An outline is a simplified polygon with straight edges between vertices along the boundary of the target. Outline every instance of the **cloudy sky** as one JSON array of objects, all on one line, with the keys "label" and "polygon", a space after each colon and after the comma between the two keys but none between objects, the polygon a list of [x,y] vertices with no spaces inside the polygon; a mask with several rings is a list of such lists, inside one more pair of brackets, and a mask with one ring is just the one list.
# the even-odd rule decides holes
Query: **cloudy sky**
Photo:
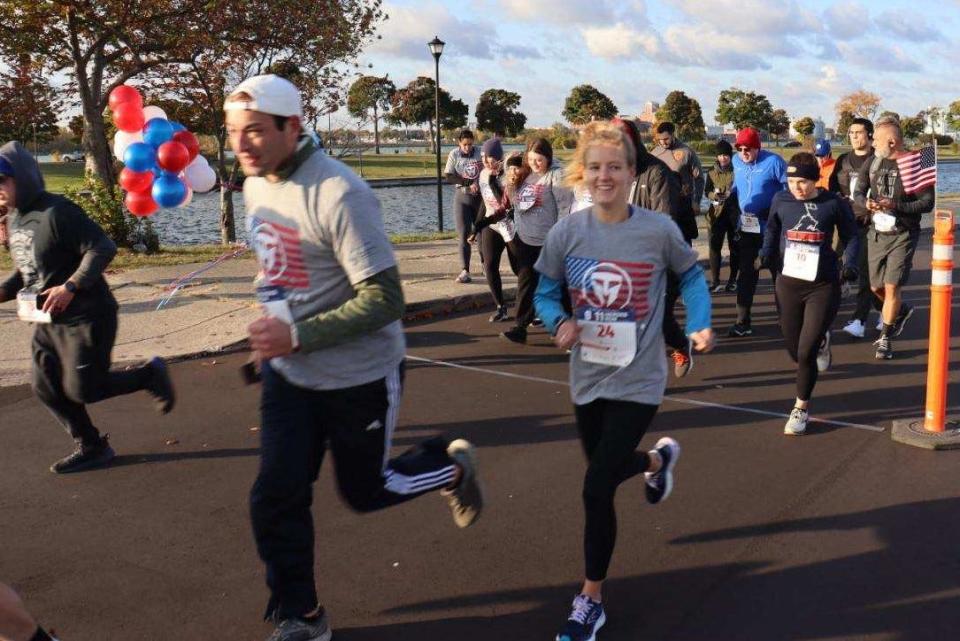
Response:
[{"label": "cloudy sky", "polygon": [[379,28],[382,39],[366,50],[362,63],[373,65],[369,73],[389,75],[399,87],[419,75],[433,76],[435,66],[425,44],[436,35],[448,43],[441,60],[441,86],[471,106],[470,120],[479,94],[490,87],[519,92],[529,125],[546,126],[561,119],[563,103],[573,85],[591,83],[612,98],[621,113],[638,113],[646,100],[662,101],[668,92],[679,88],[700,101],[706,124],[712,125],[719,91],[732,86],[763,93],[792,117],[820,116],[832,126],[837,97],[861,87],[882,96],[883,108],[911,114],[930,105],[944,106],[960,98],[960,39],[948,35],[960,33],[960,0],[805,0],[473,0],[384,0],[389,19]]}]

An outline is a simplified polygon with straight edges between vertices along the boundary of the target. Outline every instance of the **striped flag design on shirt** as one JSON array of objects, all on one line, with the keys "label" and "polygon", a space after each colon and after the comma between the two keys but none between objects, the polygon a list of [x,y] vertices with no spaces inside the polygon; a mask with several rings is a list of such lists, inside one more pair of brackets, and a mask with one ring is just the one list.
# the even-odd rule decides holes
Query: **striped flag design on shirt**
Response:
[{"label": "striped flag design on shirt", "polygon": [[605,261],[569,256],[565,260],[566,278],[573,305],[577,307],[589,307],[618,310],[632,308],[637,319],[645,317],[649,310],[648,292],[653,276],[654,265],[649,263],[640,263],[621,261]]},{"label": "striped flag design on shirt", "polygon": [[298,229],[263,220],[255,216],[250,219],[250,237],[266,280],[273,285],[295,288],[309,288],[309,280],[303,257]]},{"label": "striped flag design on shirt", "polygon": [[900,177],[905,194],[913,194],[931,186],[935,186],[937,174],[935,149],[931,146],[927,146],[918,151],[913,151],[899,156],[896,161],[900,172]]}]

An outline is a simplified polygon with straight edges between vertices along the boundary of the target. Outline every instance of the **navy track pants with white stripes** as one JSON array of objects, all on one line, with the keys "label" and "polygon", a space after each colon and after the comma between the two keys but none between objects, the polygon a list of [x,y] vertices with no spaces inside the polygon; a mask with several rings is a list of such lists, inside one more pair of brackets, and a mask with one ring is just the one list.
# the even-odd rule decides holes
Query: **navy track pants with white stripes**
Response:
[{"label": "navy track pants with white stripes", "polygon": [[259,473],[251,491],[251,517],[258,553],[265,563],[271,596],[265,617],[282,619],[304,615],[318,606],[314,577],[314,530],[311,512],[312,490],[328,445],[335,460],[335,473],[340,494],[355,511],[368,512],[388,507],[451,484],[456,468],[446,452],[447,440],[440,438],[429,439],[391,460],[388,455],[399,408],[403,374],[402,363],[385,378],[352,388],[318,391],[295,386],[264,364],[261,409],[261,457]]}]

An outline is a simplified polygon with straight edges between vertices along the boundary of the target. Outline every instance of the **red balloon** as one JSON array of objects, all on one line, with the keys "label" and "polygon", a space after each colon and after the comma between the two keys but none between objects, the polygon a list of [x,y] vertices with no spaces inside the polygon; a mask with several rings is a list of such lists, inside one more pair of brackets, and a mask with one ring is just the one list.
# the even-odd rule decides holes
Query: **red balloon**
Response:
[{"label": "red balloon", "polygon": [[135,172],[126,167],[121,170],[119,177],[119,183],[122,188],[129,192],[140,192],[149,191],[152,187],[154,176],[153,171]]},{"label": "red balloon", "polygon": [[127,208],[133,215],[141,217],[149,216],[156,212],[159,207],[152,197],[150,190],[143,192],[127,192],[125,199],[125,204]]},{"label": "red balloon", "polygon": [[137,107],[142,108],[143,104],[142,97],[137,89],[129,85],[119,85],[111,91],[108,101],[109,108],[114,112],[121,104],[128,103],[134,103]]},{"label": "red balloon", "polygon": [[189,131],[184,130],[178,132],[173,135],[172,140],[180,143],[185,146],[189,153],[189,161],[192,162],[200,152],[200,147],[199,142],[195,135]]},{"label": "red balloon", "polygon": [[181,172],[190,162],[190,157],[188,149],[182,143],[171,140],[160,145],[157,150],[157,160],[158,164],[162,169],[175,174]]},{"label": "red balloon", "polygon": [[144,116],[142,107],[137,104],[130,102],[126,102],[117,106],[113,113],[114,124],[122,131],[130,133],[134,133],[142,130],[144,126]]}]

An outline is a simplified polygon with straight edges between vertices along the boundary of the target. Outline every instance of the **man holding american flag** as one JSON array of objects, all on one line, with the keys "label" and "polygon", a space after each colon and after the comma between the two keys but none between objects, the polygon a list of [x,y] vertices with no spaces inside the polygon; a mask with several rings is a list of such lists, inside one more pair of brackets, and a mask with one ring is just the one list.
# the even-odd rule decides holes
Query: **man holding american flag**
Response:
[{"label": "man holding american flag", "polygon": [[935,207],[936,160],[934,148],[925,148],[919,151],[905,151],[899,121],[892,116],[879,119],[875,126],[874,144],[876,156],[872,162],[863,164],[853,200],[871,213],[871,223],[867,233],[870,285],[875,295],[883,302],[881,334],[876,343],[876,359],[887,360],[893,357],[891,339],[900,335],[914,308],[902,302],[901,291],[908,279],[919,238],[921,216]]}]

